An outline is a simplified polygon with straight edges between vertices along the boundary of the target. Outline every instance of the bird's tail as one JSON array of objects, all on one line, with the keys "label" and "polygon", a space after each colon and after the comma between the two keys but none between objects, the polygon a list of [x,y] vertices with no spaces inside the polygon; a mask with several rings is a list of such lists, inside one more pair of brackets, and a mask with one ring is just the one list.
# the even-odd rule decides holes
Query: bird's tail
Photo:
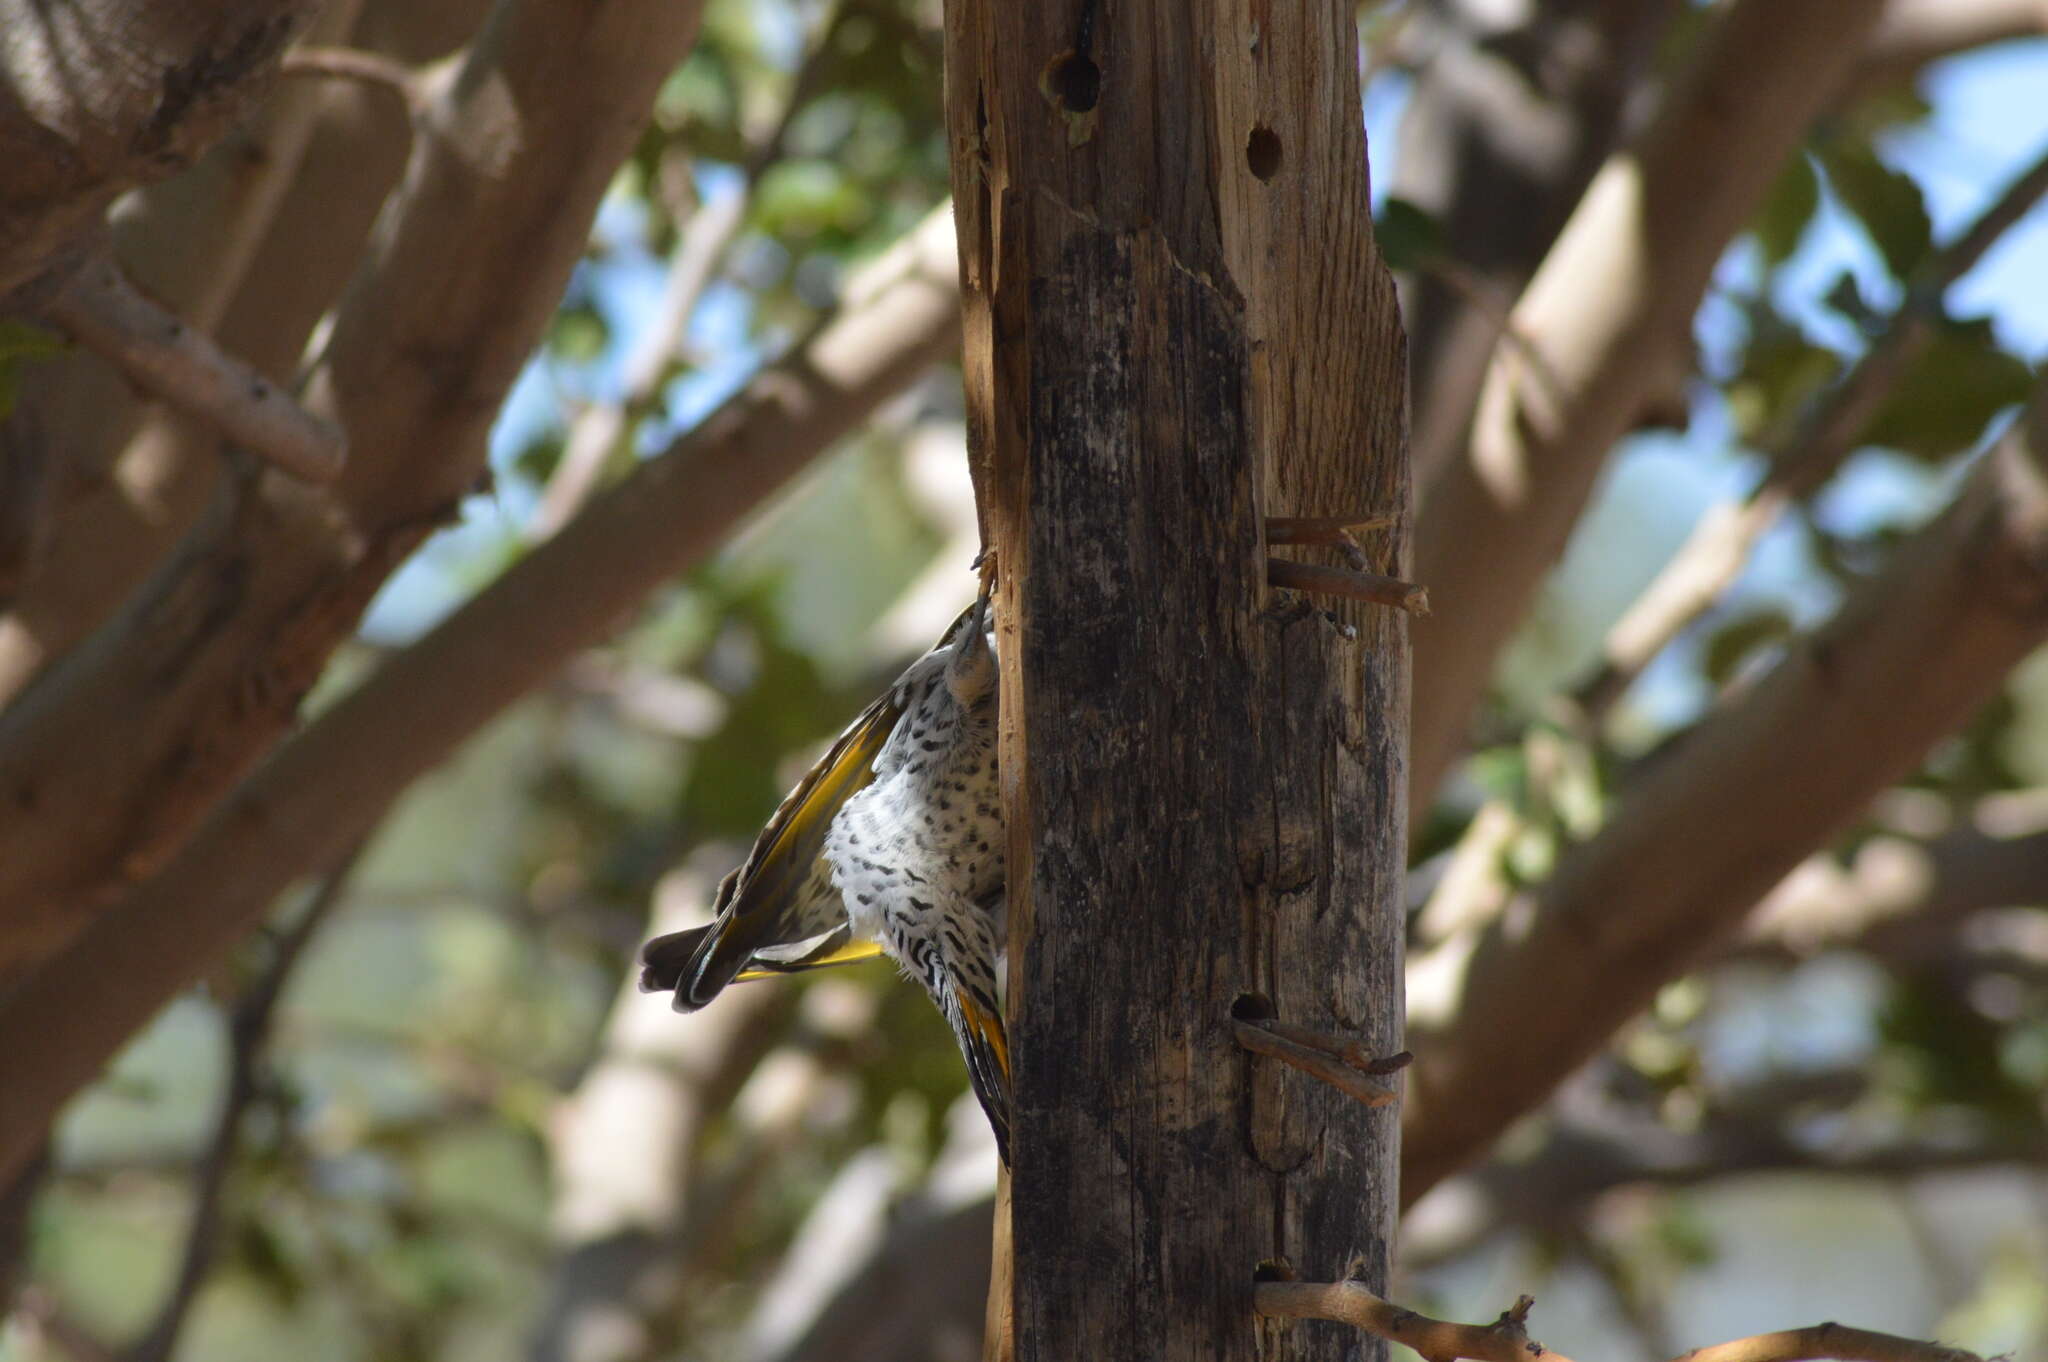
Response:
[{"label": "bird's tail", "polygon": [[699,1010],[740,974],[752,952],[732,929],[737,917],[730,911],[739,876],[735,871],[721,880],[713,904],[716,916],[710,925],[656,937],[645,944],[641,956],[643,966],[639,986],[642,992],[674,991],[674,1009],[683,1012]]},{"label": "bird's tail", "polygon": [[713,926],[705,926],[654,938],[645,944],[641,957],[642,968],[638,988],[643,992],[676,992],[679,1008],[683,1005],[687,991],[684,984],[696,973],[696,959],[713,931]]},{"label": "bird's tail", "polygon": [[1003,1165],[1009,1166],[1010,1067],[1006,1033],[1000,1012],[976,999],[969,989],[957,983],[951,985],[953,1006],[941,1008],[950,1023],[967,1064],[972,1088],[990,1123]]}]

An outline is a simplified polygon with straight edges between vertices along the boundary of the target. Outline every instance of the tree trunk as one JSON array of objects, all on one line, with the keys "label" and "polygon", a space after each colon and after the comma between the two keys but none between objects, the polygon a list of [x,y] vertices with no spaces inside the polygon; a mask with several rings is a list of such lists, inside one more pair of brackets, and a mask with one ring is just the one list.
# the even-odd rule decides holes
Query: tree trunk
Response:
[{"label": "tree trunk", "polygon": [[1401,568],[1407,512],[1403,348],[1391,285],[1372,244],[1350,9],[1293,0],[1247,7],[1210,0],[1079,0],[1056,7],[948,0],[946,65],[965,308],[968,415],[985,522],[998,558],[1012,946],[1014,1346],[1017,1358],[1351,1356],[1359,1341],[1345,1329],[1258,1324],[1250,1307],[1255,1268],[1282,1261],[1301,1274],[1384,1280],[1394,1196],[1395,1122],[1235,1044],[1234,1008],[1396,1047],[1401,1013],[1398,892],[1405,830],[1406,628],[1391,613],[1332,615],[1265,583],[1265,514],[1391,516],[1366,544],[1381,572]]}]

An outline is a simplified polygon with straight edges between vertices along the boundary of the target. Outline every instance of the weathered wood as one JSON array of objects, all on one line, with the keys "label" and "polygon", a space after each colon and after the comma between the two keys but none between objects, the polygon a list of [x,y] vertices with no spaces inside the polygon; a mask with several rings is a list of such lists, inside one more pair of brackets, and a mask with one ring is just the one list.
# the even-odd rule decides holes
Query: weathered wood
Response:
[{"label": "weathered wood", "polygon": [[1355,1357],[1361,1341],[1342,1330],[1260,1323],[1251,1311],[1254,1266],[1281,1258],[1305,1276],[1334,1276],[1362,1257],[1366,1281],[1383,1284],[1395,1191],[1395,1121],[1235,1043],[1233,1009],[1357,1035],[1382,1054],[1400,1049],[1399,886],[1405,818],[1406,620],[1353,602],[1334,615],[1266,585],[1264,514],[1392,519],[1361,538],[1381,572],[1405,567],[1404,363],[1391,286],[1371,243],[1352,20],[1344,5],[1234,0],[947,0],[947,73],[963,276],[970,437],[987,533],[999,556],[1012,930],[1014,1345],[1018,1359]]}]

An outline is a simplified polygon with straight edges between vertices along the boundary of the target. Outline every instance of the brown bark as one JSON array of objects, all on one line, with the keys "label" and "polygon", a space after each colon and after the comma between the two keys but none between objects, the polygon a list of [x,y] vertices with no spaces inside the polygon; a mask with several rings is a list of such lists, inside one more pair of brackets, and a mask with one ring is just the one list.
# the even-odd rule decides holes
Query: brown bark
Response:
[{"label": "brown bark", "polygon": [[0,1050],[0,1171],[18,1166],[64,1101],[95,1076],[127,1037],[255,923],[281,890],[357,838],[409,784],[490,718],[612,630],[617,619],[669,578],[702,562],[732,528],[820,452],[949,351],[958,333],[958,296],[951,235],[943,211],[850,287],[848,310],[790,358],[766,371],[694,430],[615,489],[289,742],[227,801],[174,860],[0,1001],[0,1033],[37,1034],[39,1045]]},{"label": "brown bark", "polygon": [[1880,7],[1876,0],[1821,0],[1789,8],[1772,0],[1735,0],[1651,125],[1603,167],[1510,317],[1516,343],[1497,346],[1474,421],[1470,447],[1428,486],[1419,524],[1416,579],[1427,585],[1444,627],[1417,631],[1411,796],[1425,805],[1464,743],[1466,728],[1490,680],[1496,658],[1566,543],[1600,469],[1688,338],[1690,322],[1717,258],[1753,211],[1784,158],[1837,90]]},{"label": "brown bark", "polygon": [[1470,922],[1417,967],[1448,983],[1441,996],[1418,997],[1418,1036],[1406,1125],[1403,1195],[1410,1200],[1475,1158],[1679,974],[1729,937],[1768,889],[1995,693],[2009,670],[2048,636],[2048,403],[2037,401],[2025,421],[1983,461],[1947,513],[1920,533],[1816,635],[1799,643],[1770,675],[1644,764],[1600,833],[1565,853],[1547,885],[1450,916]]},{"label": "brown bark", "polygon": [[[117,253],[133,275],[161,300],[276,383],[292,381],[314,325],[332,306],[355,268],[378,212],[406,164],[411,136],[404,110],[386,94],[347,82],[284,80],[247,126],[228,136],[192,170],[146,190],[112,228]],[[0,620],[0,701],[13,698],[34,674],[100,625],[191,528],[213,489],[221,462],[218,434],[161,409],[147,410],[93,358],[81,356],[43,373],[23,398],[46,430],[61,430],[71,477],[50,510],[46,544]],[[443,23],[466,20],[465,38],[488,8],[483,0],[448,0],[430,7],[403,0],[368,3],[355,39],[405,60],[423,60],[446,52]],[[329,3],[306,36],[315,42],[346,37],[349,5]]]},{"label": "brown bark", "polygon": [[[1406,516],[1402,352],[1391,287],[1371,240],[1350,10],[1321,4],[1134,3],[1021,6],[1001,0],[955,0],[947,6],[948,110],[962,248],[969,424],[984,515],[998,560],[1011,934],[1015,1351],[1017,1358],[1339,1356],[1352,1345],[1319,1332],[1278,1335],[1253,1319],[1252,1270],[1265,1257],[1335,1272],[1356,1253],[1383,1279],[1390,1227],[1392,1123],[1298,1073],[1236,1047],[1233,1005],[1397,1047],[1405,618],[1347,602],[1356,630],[1266,585],[1262,514]],[[1398,528],[1372,540],[1390,572],[1403,566]]]},{"label": "brown bark", "polygon": [[58,6],[35,0],[0,0],[0,115],[0,162],[8,171],[0,202],[0,299],[34,279],[96,225],[106,206],[123,190],[178,169],[221,134],[275,71],[278,56],[316,8],[312,0],[78,0]]},{"label": "brown bark", "polygon": [[[1430,57],[1420,66],[1401,129],[1392,193],[1428,211],[1440,230],[1444,267],[1418,269],[1403,285],[1403,316],[1409,330],[1415,407],[1413,453],[1417,482],[1424,487],[1464,443],[1477,394],[1507,310],[1540,263],[1586,186],[1618,140],[1631,99],[1647,81],[1658,43],[1683,5],[1674,0],[1568,0],[1531,7],[1519,27],[1498,32],[1486,7],[1466,2],[1423,8],[1418,16]],[[1474,301],[1473,287],[1498,299],[1497,310]]]},{"label": "brown bark", "polygon": [[613,170],[630,148],[656,89],[694,37],[698,6],[651,0],[584,10],[507,0],[420,124],[403,197],[340,307],[326,359],[308,385],[307,407],[346,429],[354,456],[331,494],[273,474],[237,485],[116,619],[49,673],[0,719],[0,804],[16,812],[0,832],[0,961],[44,955],[75,933],[114,895],[164,862],[214,804],[289,726],[299,699],[385,577],[477,482],[495,409],[553,309]]}]

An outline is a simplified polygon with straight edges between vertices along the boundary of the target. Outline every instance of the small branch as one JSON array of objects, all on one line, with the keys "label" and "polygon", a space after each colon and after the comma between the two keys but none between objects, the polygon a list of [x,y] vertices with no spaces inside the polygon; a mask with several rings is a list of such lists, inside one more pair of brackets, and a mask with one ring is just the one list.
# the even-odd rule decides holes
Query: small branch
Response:
[{"label": "small branch", "polygon": [[110,255],[99,254],[83,262],[43,303],[40,315],[85,347],[107,360],[148,393],[219,430],[229,441],[305,480],[326,483],[338,477],[345,461],[346,441],[340,430],[308,413],[285,391],[138,290]]},{"label": "small branch", "polygon": [[1397,1103],[1398,1093],[1378,1081],[1375,1075],[1390,1072],[1385,1066],[1392,1063],[1397,1069],[1408,1061],[1401,1055],[1388,1060],[1368,1060],[1373,1068],[1351,1064],[1333,1052],[1332,1046],[1352,1044],[1318,1036],[1319,1044],[1306,1042],[1289,1036],[1318,1035],[1304,1028],[1288,1027],[1288,1037],[1276,1033],[1274,1022],[1237,1020],[1234,1024],[1238,1043],[1249,1051],[1273,1057],[1329,1084],[1368,1107],[1377,1108]]},{"label": "small branch", "polygon": [[1358,1037],[1328,1033],[1274,1018],[1246,1019],[1248,1023],[1271,1033],[1282,1039],[1328,1055],[1366,1074],[1385,1075],[1398,1072],[1412,1062],[1413,1054],[1405,1050],[1390,1056],[1378,1056]]},{"label": "small branch", "polygon": [[1397,608],[1417,617],[1429,614],[1427,589],[1423,586],[1388,576],[1268,558],[1268,582],[1275,587],[1290,588],[1308,593],[1345,598]]},{"label": "small branch", "polygon": [[426,98],[420,74],[411,67],[380,54],[353,48],[330,46],[298,46],[287,52],[282,59],[280,69],[285,75],[316,75],[348,80],[391,91],[404,103],[409,112],[418,110]]},{"label": "small branch", "polygon": [[1524,1324],[1534,1299],[1524,1294],[1490,1326],[1476,1326],[1435,1319],[1387,1302],[1356,1281],[1317,1283],[1269,1281],[1254,1285],[1254,1310],[1267,1318],[1320,1319],[1346,1323],[1414,1350],[1429,1362],[1452,1362],[1456,1359],[1471,1359],[1475,1362],[1530,1362],[1547,1356],[1554,1362],[1571,1362],[1528,1337]]},{"label": "small branch", "polygon": [[122,1354],[121,1362],[168,1362],[191,1306],[211,1268],[223,1224],[222,1193],[238,1153],[243,1118],[261,1094],[261,1068],[277,1004],[292,973],[320,925],[336,905],[368,838],[351,848],[328,873],[295,923],[279,937],[261,974],[239,997],[229,1019],[230,1060],[226,1086],[211,1137],[195,1170],[192,1213],[173,1286],[146,1332]]},{"label": "small branch", "polygon": [[1272,546],[1315,546],[1335,548],[1342,553],[1353,569],[1369,572],[1373,564],[1353,535],[1354,531],[1387,529],[1396,523],[1395,517],[1383,515],[1363,518],[1348,516],[1320,517],[1270,517],[1266,523],[1267,543]]},{"label": "small branch", "polygon": [[[1524,1294],[1490,1326],[1478,1326],[1441,1321],[1391,1304],[1355,1281],[1328,1283],[1261,1281],[1254,1286],[1254,1310],[1267,1318],[1320,1319],[1346,1323],[1414,1350],[1429,1362],[1532,1362],[1547,1357],[1552,1362],[1571,1360],[1528,1337],[1525,1324],[1534,1299]],[[1891,1362],[1985,1362],[1977,1354],[1917,1340],[1823,1322],[1814,1326],[1753,1336],[1682,1354],[1675,1362]]]}]

